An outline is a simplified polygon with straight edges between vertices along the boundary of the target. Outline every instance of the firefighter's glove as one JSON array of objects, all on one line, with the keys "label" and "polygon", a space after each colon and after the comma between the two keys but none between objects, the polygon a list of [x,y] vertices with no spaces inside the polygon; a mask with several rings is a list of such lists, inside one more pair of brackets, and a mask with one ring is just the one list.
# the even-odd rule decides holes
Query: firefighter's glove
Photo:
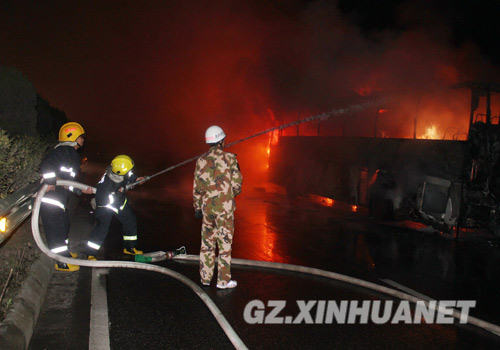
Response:
[{"label": "firefighter's glove", "polygon": [[195,218],[198,219],[202,219],[203,217],[202,211],[200,210],[195,210]]}]

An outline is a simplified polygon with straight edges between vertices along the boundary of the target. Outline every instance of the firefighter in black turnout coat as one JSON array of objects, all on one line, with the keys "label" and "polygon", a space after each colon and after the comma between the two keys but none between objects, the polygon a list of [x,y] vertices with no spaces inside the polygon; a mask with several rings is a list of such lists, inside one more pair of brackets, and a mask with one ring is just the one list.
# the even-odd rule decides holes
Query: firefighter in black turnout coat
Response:
[{"label": "firefighter in black turnout coat", "polygon": [[[80,156],[77,151],[84,143],[84,130],[80,124],[72,122],[63,125],[59,132],[59,142],[53,150],[45,157],[40,166],[43,183],[49,185],[46,193],[42,200],[40,213],[49,249],[54,253],[69,257],[76,257],[76,254],[70,253],[68,247],[68,236],[70,224],[66,208],[70,191],[80,195],[82,191],[71,187],[67,188],[60,186],[56,186],[57,179],[68,180],[74,180],[80,170]],[[75,271],[79,270],[79,266],[75,265],[56,262],[55,269],[61,271]],[[89,187],[82,193],[89,194],[93,193],[92,188]]]},{"label": "firefighter in black turnout coat", "polygon": [[97,186],[95,200],[96,198],[96,207],[95,212],[96,224],[91,233],[86,248],[87,250],[88,260],[96,260],[96,256],[108,233],[112,218],[115,216],[121,222],[123,229],[123,243],[124,247],[123,252],[131,255],[142,254],[143,252],[137,249],[137,223],[135,215],[127,200],[125,193],[127,184],[142,180],[143,176],[139,178],[131,172],[134,166],[133,160],[128,155],[119,155],[114,158]]}]

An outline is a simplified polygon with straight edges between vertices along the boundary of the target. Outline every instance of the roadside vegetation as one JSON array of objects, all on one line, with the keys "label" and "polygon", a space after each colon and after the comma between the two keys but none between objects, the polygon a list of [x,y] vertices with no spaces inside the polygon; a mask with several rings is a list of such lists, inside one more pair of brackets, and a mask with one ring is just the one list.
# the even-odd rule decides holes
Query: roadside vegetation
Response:
[{"label": "roadside vegetation", "polygon": [[[35,87],[21,72],[11,67],[0,66],[0,200],[7,197],[23,187],[40,179],[39,166],[43,158],[52,148],[56,144],[58,130],[67,120],[65,113],[53,107],[42,97],[37,93]],[[0,246],[0,323],[12,304],[18,291],[28,273],[32,263],[39,256],[39,251],[35,245],[31,235],[30,222],[26,221],[5,241]]]},{"label": "roadside vegetation", "polygon": [[11,136],[5,131],[0,129],[0,198],[4,198],[23,187],[40,179],[38,169],[41,161],[53,144],[52,140],[48,138],[25,136]]},{"label": "roadside vegetation", "polygon": [[0,66],[0,198],[4,198],[26,185],[39,179],[38,169],[41,161],[57,140],[57,131],[67,120],[65,113],[53,107],[37,93],[35,87],[21,72],[11,67]]}]

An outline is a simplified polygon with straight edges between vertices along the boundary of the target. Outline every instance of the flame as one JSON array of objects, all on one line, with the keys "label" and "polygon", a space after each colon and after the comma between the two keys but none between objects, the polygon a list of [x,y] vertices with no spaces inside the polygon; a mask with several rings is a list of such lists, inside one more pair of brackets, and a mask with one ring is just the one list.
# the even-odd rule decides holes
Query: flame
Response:
[{"label": "flame", "polygon": [[271,145],[276,146],[274,145],[278,144],[279,140],[279,130],[274,130],[271,137]]},{"label": "flame", "polygon": [[4,233],[5,231],[6,233],[7,227],[7,219],[4,217],[3,216],[0,220],[0,232]]},{"label": "flame", "polygon": [[266,168],[269,169],[270,165],[270,143],[269,143],[266,150],[267,154],[267,163]]},{"label": "flame", "polygon": [[352,205],[351,208],[352,212],[357,212],[358,207],[356,205]]},{"label": "flame", "polygon": [[440,139],[440,137],[438,133],[437,128],[435,125],[432,125],[428,127],[427,126],[425,134],[424,134],[419,138],[426,139]]},{"label": "flame", "polygon": [[[279,130],[273,130],[273,131],[269,133],[268,143],[266,151],[267,153],[267,168],[269,168],[270,159],[271,147],[271,146],[275,146],[278,143],[279,139]],[[278,123],[276,119],[273,111],[269,108],[268,109],[268,113],[270,116],[273,122],[273,124],[278,125]]]}]

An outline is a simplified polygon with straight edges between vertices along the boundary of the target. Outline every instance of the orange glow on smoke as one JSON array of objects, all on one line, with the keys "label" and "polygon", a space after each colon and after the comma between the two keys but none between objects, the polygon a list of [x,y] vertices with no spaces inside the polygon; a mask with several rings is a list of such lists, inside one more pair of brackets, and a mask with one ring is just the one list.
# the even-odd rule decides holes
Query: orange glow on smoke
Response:
[{"label": "orange glow on smoke", "polygon": [[372,91],[372,89],[370,88],[359,88],[357,92],[359,95],[364,97],[370,95]]},{"label": "orange glow on smoke", "polygon": [[[390,100],[384,100],[383,104],[346,119],[337,123],[336,128],[329,129],[325,122],[321,127],[321,136],[341,136],[368,137],[373,136],[376,130],[377,137],[388,138],[448,139],[466,139],[469,126],[470,110],[470,91],[466,89],[449,89],[452,85],[460,82],[459,71],[455,65],[451,65],[440,61],[430,63],[428,81],[422,76],[421,85],[405,89],[394,83],[400,78],[394,75],[394,80],[387,80],[380,70],[374,70],[367,76],[359,79],[360,83],[352,86],[352,92],[356,93],[363,100],[368,100],[373,95],[386,94],[390,91],[394,94]],[[404,59],[414,63],[414,56],[405,51],[394,52],[399,58],[402,53]],[[499,109],[500,99],[492,97],[492,112]],[[483,98],[476,113],[485,113]],[[421,78],[418,73],[415,78]]]}]

